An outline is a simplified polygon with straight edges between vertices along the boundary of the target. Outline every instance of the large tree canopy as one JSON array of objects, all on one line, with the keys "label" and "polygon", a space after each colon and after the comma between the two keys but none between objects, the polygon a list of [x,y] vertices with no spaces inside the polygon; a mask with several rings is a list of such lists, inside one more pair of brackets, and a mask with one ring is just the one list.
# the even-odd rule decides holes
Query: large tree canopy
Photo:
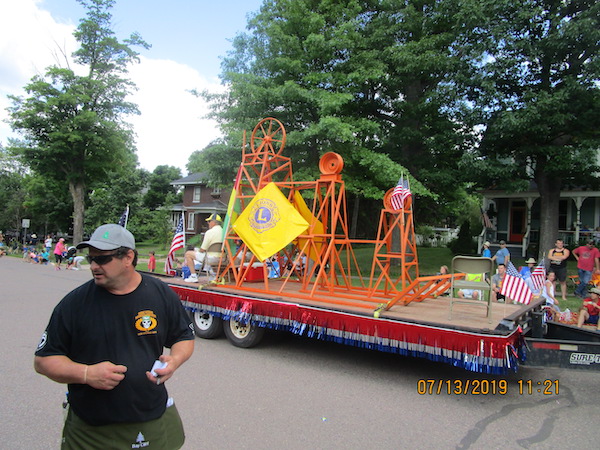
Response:
[{"label": "large tree canopy", "polygon": [[22,161],[33,170],[43,176],[66,184],[73,199],[73,233],[75,241],[82,240],[86,192],[99,180],[106,181],[108,173],[124,169],[133,169],[136,164],[132,133],[129,126],[123,120],[124,116],[138,112],[136,106],[125,99],[135,86],[126,77],[128,66],[137,60],[137,54],[129,47],[135,45],[148,46],[136,33],[123,42],[119,42],[111,28],[111,15],[109,11],[114,4],[114,0],[78,0],[87,10],[87,16],[81,20],[74,34],[81,47],[73,53],[74,67],[67,60],[66,67],[50,66],[44,75],[35,76],[25,88],[27,97],[11,97],[13,104],[9,109],[12,128],[22,134],[23,140],[11,150],[22,156]]},{"label": "large tree canopy", "polygon": [[162,206],[165,206],[165,202],[172,201],[177,197],[177,188],[169,184],[173,181],[181,178],[181,172],[179,168],[166,165],[158,165],[155,169],[148,177],[148,189],[144,196],[144,206],[152,210],[154,210]]},{"label": "large tree canopy", "polygon": [[[349,190],[363,198],[377,199],[396,182],[404,166],[411,172],[413,191],[424,196],[450,195],[456,190],[457,162],[468,136],[463,125],[458,122],[454,100],[446,94],[448,76],[460,67],[461,61],[450,53],[450,46],[456,34],[454,11],[443,2],[358,1],[267,0],[249,23],[249,32],[236,37],[232,53],[224,59],[222,80],[230,88],[225,95],[206,96],[213,102],[215,117],[220,120],[227,135],[241,138],[240,129],[251,130],[261,118],[272,116],[284,123],[288,131],[287,153],[292,156],[299,178],[315,176],[319,156],[328,151],[335,151],[345,158],[344,176]],[[443,216],[448,212],[437,207],[429,209],[429,213]]]},{"label": "large tree canopy", "polygon": [[[224,59],[222,81],[230,88],[225,95],[204,95],[212,100],[214,116],[221,121],[227,139],[209,149],[207,156],[224,149],[228,142],[240,142],[242,129],[251,129],[262,117],[275,116],[288,127],[288,150],[301,177],[314,175],[317,159],[324,151],[337,151],[346,161],[344,173],[348,189],[362,198],[379,198],[404,166],[424,185],[414,189],[420,193],[434,192],[433,199],[422,198],[417,204],[417,218],[431,223],[453,213],[455,218],[465,214],[465,191],[494,185],[516,190],[535,180],[542,196],[542,249],[556,236],[559,191],[566,186],[584,185],[596,176],[599,120],[598,84],[599,4],[590,0],[467,1],[403,0],[354,0],[332,1],[302,0],[266,0],[258,13],[250,20],[247,33],[236,36],[232,53]],[[228,155],[238,155],[238,150],[229,149]]]},{"label": "large tree canopy", "polygon": [[551,0],[532,0],[521,2],[495,0],[473,3],[473,11],[479,11],[482,20],[479,27],[469,30],[469,38],[460,50],[472,56],[474,77],[470,81],[470,98],[479,114],[484,131],[481,146],[466,158],[466,171],[484,187],[491,185],[516,190],[534,181],[541,197],[541,225],[540,254],[552,246],[557,236],[560,191],[566,188],[588,188],[598,184],[598,154],[600,146],[600,59],[600,4],[590,0],[563,1]]}]

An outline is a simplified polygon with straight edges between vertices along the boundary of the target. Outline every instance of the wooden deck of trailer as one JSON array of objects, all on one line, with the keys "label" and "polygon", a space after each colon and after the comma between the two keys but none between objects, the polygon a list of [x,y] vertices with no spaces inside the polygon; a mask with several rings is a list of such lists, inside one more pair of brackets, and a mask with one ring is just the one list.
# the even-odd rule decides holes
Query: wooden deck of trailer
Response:
[{"label": "wooden deck of trailer", "polygon": [[[491,322],[487,319],[485,303],[480,301],[474,301],[467,303],[454,303],[452,315],[450,319],[450,296],[441,296],[436,298],[427,298],[417,302],[413,301],[407,305],[397,304],[386,311],[382,311],[376,316],[385,319],[451,329],[495,334],[509,331],[498,326],[503,322],[517,325],[534,309],[543,303],[543,299],[536,299],[528,305],[505,303],[493,303]],[[269,292],[265,292],[265,283],[261,281],[245,284],[241,287],[219,284],[209,284],[208,279],[200,276],[198,283],[185,282],[180,278],[166,277],[165,281],[170,284],[195,290],[199,289],[209,292],[303,305],[326,310],[331,310],[373,317],[379,303],[372,301],[356,299],[349,302],[347,293],[321,293],[311,298],[307,293],[300,292],[300,283],[287,283],[283,291],[278,292],[282,282],[278,280],[268,280]],[[381,303],[386,300],[380,298]]]}]

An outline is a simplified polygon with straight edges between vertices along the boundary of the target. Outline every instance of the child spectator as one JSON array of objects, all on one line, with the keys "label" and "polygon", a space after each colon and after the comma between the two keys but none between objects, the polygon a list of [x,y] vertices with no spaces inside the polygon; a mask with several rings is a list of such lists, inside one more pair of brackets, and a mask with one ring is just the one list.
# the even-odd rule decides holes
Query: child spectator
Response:
[{"label": "child spectator", "polygon": [[32,263],[38,264],[40,262],[39,258],[37,254],[34,250],[31,250],[29,253],[29,262]]},{"label": "child spectator", "polygon": [[547,273],[547,278],[543,287],[541,291],[541,296],[545,298],[546,302],[547,309],[550,313],[554,321],[556,314],[562,312],[558,306],[559,302],[557,298],[556,299],[555,288],[556,274],[551,271]]},{"label": "child spectator", "polygon": [[40,255],[40,263],[46,265],[48,264],[50,257],[49,249],[45,248]]},{"label": "child spectator", "polygon": [[149,252],[148,271],[153,272],[155,271],[156,267],[156,261],[155,254],[154,250]]}]

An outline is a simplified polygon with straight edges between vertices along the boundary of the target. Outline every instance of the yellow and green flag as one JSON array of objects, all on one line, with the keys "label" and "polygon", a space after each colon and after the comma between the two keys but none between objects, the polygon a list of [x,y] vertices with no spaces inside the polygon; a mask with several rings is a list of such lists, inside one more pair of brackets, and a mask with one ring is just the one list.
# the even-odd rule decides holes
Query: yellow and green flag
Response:
[{"label": "yellow and green flag", "polygon": [[232,226],[237,234],[259,260],[263,261],[282,249],[307,229],[309,224],[287,199],[272,181],[261,189],[240,215]]},{"label": "yellow and green flag", "polygon": [[240,202],[237,196],[241,179],[242,173],[242,165],[240,165],[237,173],[233,188],[231,192],[224,223],[223,224],[223,242],[226,242],[226,237],[230,229],[239,216]]},{"label": "yellow and green flag", "polygon": [[[313,235],[322,235],[324,232],[324,224],[315,218],[311,211],[306,204],[301,194],[297,190],[294,193],[294,202],[298,211],[301,215],[309,224],[314,223],[313,232],[312,230]],[[321,238],[316,238],[315,247],[309,246],[308,249],[308,255],[313,261],[318,262],[318,254],[320,254],[322,246],[322,242],[318,242]],[[298,238],[298,247],[302,250],[306,244],[307,239],[303,238]]]}]

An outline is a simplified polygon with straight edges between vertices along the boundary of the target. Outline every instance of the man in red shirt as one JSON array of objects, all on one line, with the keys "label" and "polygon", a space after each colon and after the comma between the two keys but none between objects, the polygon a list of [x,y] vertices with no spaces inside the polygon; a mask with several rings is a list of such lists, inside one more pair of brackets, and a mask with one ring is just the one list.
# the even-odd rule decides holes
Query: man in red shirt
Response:
[{"label": "man in red shirt", "polygon": [[573,254],[577,261],[578,273],[580,282],[575,291],[575,295],[583,298],[587,298],[587,287],[592,277],[594,270],[598,273],[600,272],[600,252],[594,245],[593,241],[589,240],[585,246],[581,246],[573,250]]},{"label": "man in red shirt", "polygon": [[598,320],[600,312],[600,289],[594,287],[590,289],[590,297],[583,300],[582,307],[579,312],[578,325],[581,328],[585,322],[590,324],[597,325],[597,328],[600,332],[600,325]]}]

